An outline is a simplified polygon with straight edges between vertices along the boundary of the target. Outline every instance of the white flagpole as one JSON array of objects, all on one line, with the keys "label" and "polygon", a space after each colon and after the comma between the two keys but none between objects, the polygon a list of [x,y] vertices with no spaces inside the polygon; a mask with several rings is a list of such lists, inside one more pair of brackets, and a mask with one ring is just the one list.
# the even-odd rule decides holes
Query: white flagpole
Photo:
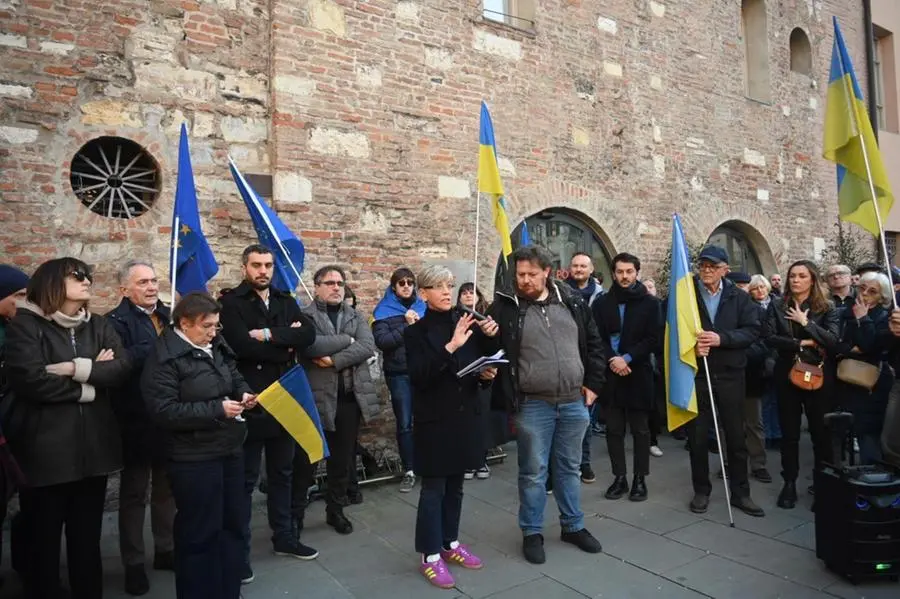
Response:
[{"label": "white flagpole", "polygon": [[[854,129],[860,141],[868,182],[877,223],[879,228],[879,243],[882,253],[888,279],[892,281],[890,257],[887,250],[883,222],[881,217],[869,159],[866,144],[857,120],[858,116],[854,93],[847,79],[843,61],[839,60],[842,78],[848,106],[849,106]],[[892,301],[894,310],[898,308],[896,294],[891,294]]]},{"label": "white flagpole", "polygon": [[477,304],[477,277],[478,265],[479,243],[480,215],[480,203],[481,191],[476,191],[476,219],[474,241],[475,246],[474,249],[474,257],[472,281],[473,281],[473,294],[476,299]]},{"label": "white flagpole", "polygon": [[[246,189],[247,189],[252,200],[267,226],[272,237],[276,242],[280,250],[286,257],[290,257],[289,251],[287,250],[278,236],[271,221],[266,213],[262,208],[256,195],[243,176],[231,157],[229,155],[229,161]],[[303,288],[310,300],[313,301],[313,297],[299,273],[291,260],[287,260],[299,283]]]},{"label": "white flagpole", "polygon": [[172,236],[171,241],[172,245],[171,270],[171,290],[170,313],[170,323],[175,321],[172,321],[176,299],[177,260],[178,250],[178,235],[180,227],[180,219],[176,212],[174,216]]}]

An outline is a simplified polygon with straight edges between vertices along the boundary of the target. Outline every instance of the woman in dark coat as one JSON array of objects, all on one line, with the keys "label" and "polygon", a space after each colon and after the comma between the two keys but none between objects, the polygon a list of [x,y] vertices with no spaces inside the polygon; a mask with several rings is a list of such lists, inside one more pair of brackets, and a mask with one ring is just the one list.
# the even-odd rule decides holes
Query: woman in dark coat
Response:
[{"label": "woman in dark coat", "polygon": [[[797,501],[796,480],[799,474],[799,442],[801,430],[801,412],[806,414],[813,446],[816,470],[832,459],[831,444],[823,416],[833,409],[834,369],[832,363],[838,344],[840,317],[838,312],[824,295],[817,267],[809,260],[799,260],[788,269],[786,288],[782,297],[773,299],[767,314],[768,345],[776,349],[778,354],[774,370],[774,380],[778,390],[779,419],[782,431],[781,455],[784,484],[777,501],[778,506],[785,509],[793,509]],[[807,391],[793,385],[789,379],[790,370],[797,359],[805,363],[816,365],[823,364],[824,384],[819,390]]]},{"label": "woman in dark coat", "polygon": [[[650,295],[643,283],[637,280],[640,270],[640,260],[634,255],[623,253],[613,258],[614,282],[609,292],[598,299],[592,307],[594,318],[601,336],[612,374],[600,398],[607,418],[607,443],[614,479],[605,496],[609,499],[619,499],[627,493],[632,501],[647,500],[647,490],[644,478],[649,473],[650,440],[649,417],[655,406],[655,385],[651,356],[659,344],[661,313],[656,298]],[[629,494],[624,440],[626,421],[630,424],[634,445],[634,477]]]},{"label": "woman in dark coat", "polygon": [[149,410],[166,434],[167,469],[177,510],[174,523],[176,595],[178,599],[239,599],[244,566],[243,530],[246,516],[242,446],[246,436],[246,427],[240,413],[256,406],[256,398],[237,369],[234,354],[218,334],[221,305],[205,293],[189,293],[178,302],[173,312],[174,327],[168,328],[157,341],[152,355],[148,357],[142,376],[142,385]]},{"label": "woman in dark coat", "polygon": [[28,541],[24,580],[27,598],[54,599],[62,594],[59,584],[61,533],[65,529],[70,589],[75,599],[96,599],[102,596],[101,528],[108,476],[122,468],[121,440],[109,393],[125,381],[131,365],[114,329],[104,317],[90,313],[87,306],[91,295],[92,275],[87,264],[74,258],[59,258],[40,265],[27,286],[26,298],[8,328],[6,368],[15,403],[7,431],[27,485],[20,490],[21,508]]},{"label": "woman in dark coat", "polygon": [[479,400],[478,386],[489,385],[496,374],[496,368],[459,378],[457,372],[489,351],[489,338],[497,334],[498,326],[492,319],[482,320],[473,331],[474,318],[453,309],[453,275],[446,267],[435,265],[422,270],[418,278],[421,294],[427,305],[425,316],[405,330],[407,364],[413,391],[413,430],[415,471],[422,479],[416,526],[416,551],[422,554],[421,573],[432,585],[450,589],[456,584],[447,567],[448,562],[472,569],[480,569],[483,562],[458,541],[465,471],[478,468],[484,460],[487,411]]},{"label": "woman in dark coat", "polygon": [[889,279],[881,273],[867,272],[861,276],[857,289],[857,297],[853,306],[842,311],[842,330],[840,358],[852,358],[880,367],[880,375],[875,386],[872,390],[838,380],[836,396],[844,408],[854,415],[853,430],[860,447],[860,464],[875,464],[882,459],[881,438],[890,391],[895,379],[886,359],[894,341],[888,327],[889,316],[893,301],[893,288]]}]

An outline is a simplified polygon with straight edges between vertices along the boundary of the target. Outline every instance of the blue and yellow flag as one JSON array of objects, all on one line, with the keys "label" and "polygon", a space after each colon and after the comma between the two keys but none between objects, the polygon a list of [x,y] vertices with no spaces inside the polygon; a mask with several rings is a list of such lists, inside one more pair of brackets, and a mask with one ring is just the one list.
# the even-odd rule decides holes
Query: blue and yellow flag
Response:
[{"label": "blue and yellow flag", "polygon": [[877,237],[882,234],[876,215],[869,179],[870,173],[878,203],[878,209],[883,223],[895,201],[865,106],[862,94],[836,18],[832,20],[834,24],[834,39],[827,96],[823,149],[824,158],[837,164],[837,181],[840,219],[859,225]]},{"label": "blue and yellow flag", "polygon": [[170,281],[174,281],[174,288],[181,296],[194,291],[207,291],[207,283],[218,273],[218,265],[201,228],[197,197],[190,158],[186,126],[182,123],[179,149],[177,181],[170,252]]},{"label": "blue and yellow flag", "polygon": [[314,463],[330,456],[316,406],[304,369],[300,366],[296,366],[258,395],[258,403],[276,419],[307,453],[310,463]]},{"label": "blue and yellow flag", "polygon": [[497,158],[498,154],[496,147],[492,122],[486,103],[482,101],[480,119],[480,142],[478,176],[478,192],[488,194],[491,198],[492,220],[501,240],[504,262],[513,251],[509,227],[508,216],[505,203],[503,186],[500,176]]},{"label": "blue and yellow flag", "polygon": [[664,363],[666,379],[668,431],[672,431],[696,417],[698,413],[695,379],[698,368],[695,347],[700,331],[700,318],[694,281],[690,267],[687,248],[680,220],[677,214],[673,218],[671,261],[664,348]]}]

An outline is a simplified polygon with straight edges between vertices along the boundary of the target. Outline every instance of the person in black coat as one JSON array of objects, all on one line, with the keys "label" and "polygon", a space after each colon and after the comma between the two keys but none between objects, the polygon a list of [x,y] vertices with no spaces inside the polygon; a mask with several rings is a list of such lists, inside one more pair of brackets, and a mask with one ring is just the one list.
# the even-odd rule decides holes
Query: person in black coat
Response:
[{"label": "person in black coat", "polygon": [[622,253],[613,258],[613,271],[614,283],[607,294],[600,297],[592,307],[595,321],[602,340],[612,374],[600,400],[605,410],[607,425],[607,444],[614,480],[606,493],[606,499],[619,499],[629,492],[625,451],[625,432],[626,420],[630,424],[634,445],[634,475],[629,497],[634,502],[647,500],[647,489],[644,478],[649,474],[650,436],[649,424],[650,412],[655,409],[654,375],[651,357],[659,342],[660,314],[658,302],[637,279],[641,264],[639,258],[631,254]]},{"label": "person in black coat", "polygon": [[237,369],[235,355],[218,333],[221,305],[206,293],[195,292],[185,295],[177,304],[173,313],[174,327],[167,328],[155,345],[154,351],[147,359],[142,376],[144,395],[153,418],[166,433],[167,469],[177,509],[174,526],[176,592],[178,599],[238,599],[240,594],[247,496],[244,487],[242,446],[246,436],[246,423],[239,416],[256,405],[256,397]]},{"label": "person in black coat", "polygon": [[[316,334],[312,321],[303,313],[292,294],[271,286],[274,273],[274,254],[265,246],[256,244],[246,247],[242,254],[242,283],[222,296],[222,335],[237,356],[237,368],[254,393],[261,393],[296,364],[296,354],[315,342]],[[301,513],[292,515],[291,502],[294,451],[303,451],[290,434],[261,405],[246,411],[248,435],[244,447],[244,486],[247,496],[243,582],[254,578],[250,561],[252,495],[259,478],[263,449],[266,455],[267,487],[267,515],[275,554],[307,560],[314,559],[319,553],[299,541],[302,524]]]},{"label": "person in black coat", "polygon": [[60,595],[59,578],[61,535],[65,528],[69,582],[73,597],[90,598],[102,596],[101,530],[108,476],[122,469],[121,440],[112,406],[112,392],[127,379],[132,365],[114,329],[104,317],[90,313],[87,307],[91,295],[92,275],[88,265],[75,258],[52,259],[38,267],[28,284],[26,298],[7,327],[6,370],[14,401],[13,416],[4,427],[27,484],[20,491],[20,503],[27,532],[28,559],[24,579],[27,598],[54,599]]},{"label": "person in black coat", "polygon": [[119,506],[118,516],[120,553],[125,571],[125,590],[130,595],[143,595],[150,591],[150,586],[145,569],[144,523],[148,490],[151,486],[151,518],[155,552],[153,567],[159,570],[174,570],[174,548],[173,529],[175,506],[166,474],[160,434],[150,418],[140,384],[141,373],[147,356],[161,333],[170,322],[170,312],[158,298],[159,283],[151,263],[133,260],[128,262],[120,269],[118,280],[123,297],[119,305],[106,316],[118,334],[135,368],[124,386],[119,389],[114,406],[122,432],[123,456],[123,470],[120,477]]},{"label": "person in black coat", "polygon": [[494,368],[460,378],[455,374],[491,349],[487,338],[497,335],[498,325],[491,319],[482,320],[473,330],[476,322],[472,316],[453,310],[453,275],[446,267],[435,265],[423,270],[418,277],[421,293],[428,307],[423,318],[406,329],[404,336],[407,353],[407,362],[413,393],[413,430],[415,470],[422,480],[417,513],[415,543],[416,551],[422,554],[421,573],[432,585],[451,589],[455,584],[446,563],[473,569],[480,569],[483,563],[458,540],[465,471],[478,468],[482,464],[485,452],[488,414],[479,398],[479,386],[488,385],[497,373]]},{"label": "person in black coat", "polygon": [[[821,286],[822,282],[815,264],[807,260],[800,260],[791,265],[788,271],[786,288],[782,297],[772,302],[767,313],[768,344],[779,352],[774,371],[774,379],[778,389],[779,418],[782,432],[781,455],[784,484],[777,501],[778,508],[793,509],[797,501],[796,480],[799,474],[799,442],[801,431],[801,413],[805,413],[813,445],[816,470],[832,460],[831,442],[825,425],[824,415],[832,411],[833,403],[834,373],[833,357],[838,347],[840,320],[840,312],[826,299]],[[796,360],[815,365],[822,365],[824,382],[820,390],[808,391],[795,386],[789,380],[790,371]]]}]

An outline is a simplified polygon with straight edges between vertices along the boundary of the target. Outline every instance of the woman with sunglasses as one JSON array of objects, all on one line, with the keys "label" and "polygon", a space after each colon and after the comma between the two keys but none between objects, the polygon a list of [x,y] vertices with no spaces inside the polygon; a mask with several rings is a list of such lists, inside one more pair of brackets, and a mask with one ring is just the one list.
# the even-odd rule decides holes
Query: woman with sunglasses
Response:
[{"label": "woman with sunglasses", "polygon": [[838,380],[836,395],[843,407],[854,415],[853,431],[859,445],[860,464],[876,464],[882,457],[880,440],[890,392],[894,377],[887,362],[888,352],[894,344],[888,327],[894,292],[890,280],[882,273],[868,272],[861,275],[857,289],[857,296],[853,306],[843,309],[841,345],[839,358],[859,360],[880,368],[880,374],[873,390]]},{"label": "woman with sunglasses", "polygon": [[372,330],[376,345],[383,355],[383,369],[387,386],[390,392],[392,406],[396,421],[398,446],[404,474],[399,491],[406,493],[413,490],[416,480],[413,467],[413,439],[412,392],[407,367],[407,358],[404,340],[404,332],[408,326],[418,321],[425,314],[425,304],[418,296],[413,272],[404,266],[394,271],[384,296],[374,310]]},{"label": "woman with sunglasses", "polygon": [[172,314],[174,326],[165,330],[156,343],[154,352],[146,361],[141,382],[151,412],[161,427],[168,432],[165,438],[169,478],[177,510],[174,523],[176,592],[179,599],[239,599],[244,560],[243,530],[246,516],[242,446],[246,436],[246,428],[241,413],[256,406],[256,398],[236,367],[235,355],[219,334],[221,305],[206,293],[194,292],[186,295],[177,303]]},{"label": "woman with sunglasses", "polygon": [[23,575],[26,597],[38,599],[54,599],[62,595],[59,580],[61,536],[65,528],[69,584],[74,599],[94,599],[102,596],[101,528],[108,476],[122,468],[121,440],[109,393],[127,378],[131,366],[115,330],[103,317],[89,312],[92,278],[88,265],[74,258],[59,258],[38,266],[27,287],[26,295],[8,329],[6,370],[14,397],[12,438],[22,440],[13,447],[27,484],[20,491],[22,517],[27,524],[28,548]]}]

